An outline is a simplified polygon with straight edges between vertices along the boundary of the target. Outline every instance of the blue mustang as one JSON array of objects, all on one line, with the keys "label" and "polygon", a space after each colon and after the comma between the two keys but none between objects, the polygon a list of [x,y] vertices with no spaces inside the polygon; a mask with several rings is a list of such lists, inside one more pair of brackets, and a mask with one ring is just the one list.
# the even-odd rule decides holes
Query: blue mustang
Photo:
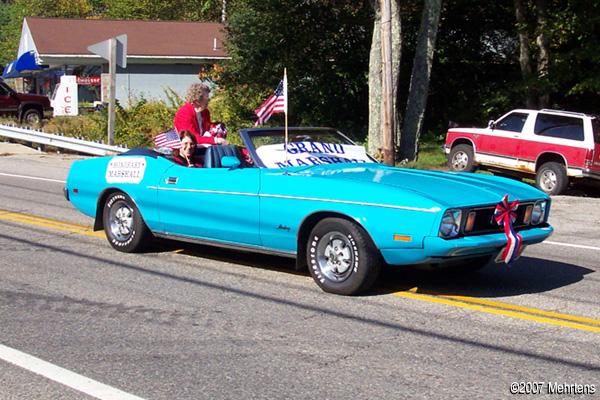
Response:
[{"label": "blue mustang", "polygon": [[540,243],[554,231],[547,222],[551,199],[542,192],[523,183],[487,175],[402,169],[376,163],[364,150],[338,131],[328,128],[289,128],[289,145],[285,145],[283,128],[244,129],[239,133],[253,162],[247,163],[236,145],[212,146],[204,150],[205,168],[188,168],[174,163],[170,156],[153,150],[134,150],[115,156],[77,161],[72,165],[65,188],[66,197],[83,213],[95,219],[94,230],[104,229],[110,244],[119,251],[135,252],[152,243],[152,236],[293,257],[299,269],[307,267],[315,281],[324,291],[340,294],[356,294],[369,288],[377,277],[382,265],[430,264],[457,267],[463,270],[475,270],[483,267],[507,245],[507,236],[493,218],[496,205],[506,194],[512,200],[519,200],[513,227],[522,237],[524,245]]}]

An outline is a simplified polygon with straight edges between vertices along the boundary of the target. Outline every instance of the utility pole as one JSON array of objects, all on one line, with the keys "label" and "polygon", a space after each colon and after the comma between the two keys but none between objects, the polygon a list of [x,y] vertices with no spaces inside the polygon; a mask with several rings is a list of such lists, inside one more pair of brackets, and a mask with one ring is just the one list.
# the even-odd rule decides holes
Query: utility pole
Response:
[{"label": "utility pole", "polygon": [[109,38],[109,74],[110,78],[109,89],[108,118],[108,124],[107,128],[108,138],[108,144],[113,146],[114,142],[115,118],[116,78],[117,56],[117,38]]},{"label": "utility pole", "polygon": [[383,71],[382,72],[382,114],[383,144],[383,163],[390,165],[395,165],[395,161],[394,118],[394,103],[392,85],[392,56],[391,51],[392,47],[391,30],[391,0],[381,0],[381,38],[382,60]]}]

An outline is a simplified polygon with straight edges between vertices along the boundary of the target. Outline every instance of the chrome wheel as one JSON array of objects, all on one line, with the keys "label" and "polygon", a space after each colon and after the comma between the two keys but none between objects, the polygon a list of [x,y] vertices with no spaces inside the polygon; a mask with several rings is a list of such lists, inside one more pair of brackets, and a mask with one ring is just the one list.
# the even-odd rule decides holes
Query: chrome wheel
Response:
[{"label": "chrome wheel", "polygon": [[472,172],[475,170],[474,159],[474,150],[472,146],[467,144],[459,144],[454,146],[453,146],[449,156],[448,161],[449,166],[452,171],[461,172]]},{"label": "chrome wheel", "polygon": [[355,222],[340,218],[331,217],[322,219],[314,227],[308,237],[306,251],[307,264],[311,275],[319,287],[327,292],[345,295],[353,295],[369,289],[378,276],[382,263],[381,255],[364,229]]},{"label": "chrome wheel", "polygon": [[552,192],[557,184],[557,176],[555,172],[549,169],[545,169],[540,175],[539,184],[541,189],[546,192]]},{"label": "chrome wheel", "polygon": [[334,282],[341,282],[348,278],[351,274],[355,263],[354,253],[352,248],[352,244],[346,235],[336,231],[334,231],[323,237],[319,241],[316,248],[317,255],[317,264],[323,275],[328,279]]},{"label": "chrome wheel", "polygon": [[464,170],[466,169],[469,162],[469,158],[467,154],[463,151],[459,151],[454,154],[454,155],[452,159],[452,165],[453,169],[459,171]]},{"label": "chrome wheel", "polygon": [[109,220],[110,226],[110,230],[115,239],[121,242],[127,241],[130,237],[133,231],[133,226],[134,222],[133,217],[133,211],[126,203],[121,201],[116,204],[110,211]]}]

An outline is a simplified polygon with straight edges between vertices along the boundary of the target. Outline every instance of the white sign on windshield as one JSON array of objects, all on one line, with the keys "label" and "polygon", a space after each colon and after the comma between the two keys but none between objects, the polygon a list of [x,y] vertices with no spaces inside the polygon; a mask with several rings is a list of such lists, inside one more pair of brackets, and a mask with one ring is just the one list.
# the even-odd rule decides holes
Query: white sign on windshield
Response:
[{"label": "white sign on windshield", "polygon": [[256,149],[258,155],[267,168],[281,168],[297,166],[307,166],[323,164],[344,163],[367,163],[372,161],[368,156],[364,147],[356,145],[338,144],[315,142],[289,142],[287,149],[287,158],[284,144],[263,145]]}]

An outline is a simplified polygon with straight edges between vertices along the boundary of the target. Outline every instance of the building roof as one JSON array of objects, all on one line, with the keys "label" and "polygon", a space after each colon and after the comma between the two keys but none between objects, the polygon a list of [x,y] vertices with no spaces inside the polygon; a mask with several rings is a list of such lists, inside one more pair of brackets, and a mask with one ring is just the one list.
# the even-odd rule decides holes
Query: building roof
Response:
[{"label": "building roof", "polygon": [[64,58],[89,57],[94,55],[87,50],[88,46],[122,34],[127,34],[127,58],[153,58],[170,59],[174,58],[191,59],[221,59],[227,57],[223,44],[224,33],[222,24],[207,22],[151,21],[129,20],[99,20],[27,17],[24,22],[22,39],[29,34],[33,49],[19,49],[20,54],[23,50],[36,50],[40,58],[45,62]]}]

